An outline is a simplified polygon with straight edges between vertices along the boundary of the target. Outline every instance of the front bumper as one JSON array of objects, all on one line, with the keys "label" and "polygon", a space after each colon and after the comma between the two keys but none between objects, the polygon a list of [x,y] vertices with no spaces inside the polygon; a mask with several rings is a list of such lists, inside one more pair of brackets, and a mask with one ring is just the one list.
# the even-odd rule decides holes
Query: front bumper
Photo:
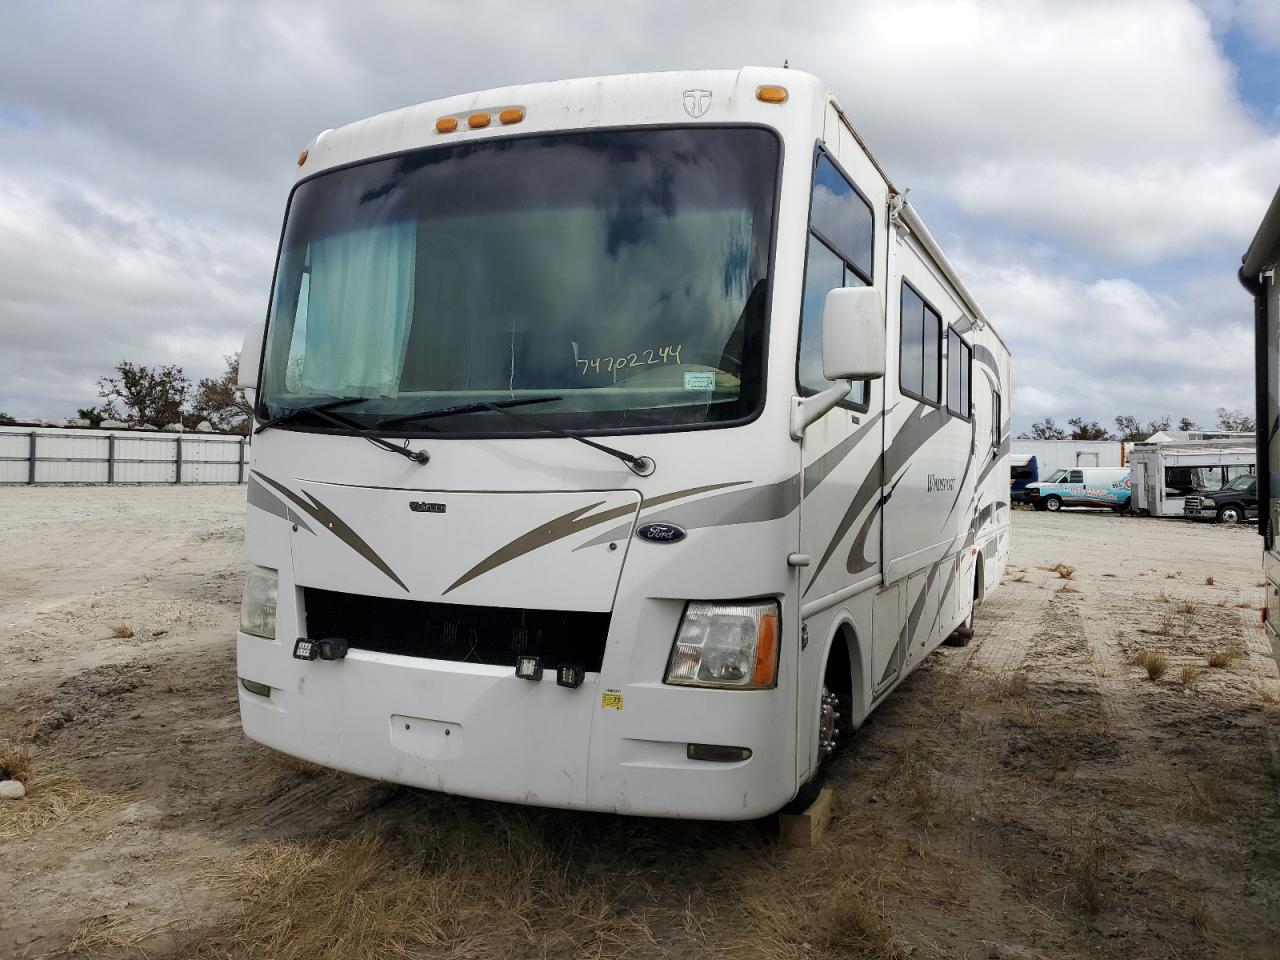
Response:
[{"label": "front bumper", "polygon": [[[509,667],[439,661],[354,650],[342,661],[295,661],[290,644],[238,634],[238,676],[272,688],[268,698],[239,687],[240,713],[248,737],[287,754],[358,775],[454,794],[535,805],[639,815],[723,820],[750,819],[776,811],[795,795],[795,726],[775,720],[785,714],[781,690],[732,691],[671,687],[658,682],[610,685],[593,674],[576,690],[557,686],[553,673],[536,682],[517,679]],[[688,742],[750,747],[752,758],[731,764],[687,759]]]},{"label": "front bumper", "polygon": [[1201,504],[1197,506],[1184,506],[1183,516],[1188,519],[1216,521],[1217,517],[1216,508],[1213,504]]}]

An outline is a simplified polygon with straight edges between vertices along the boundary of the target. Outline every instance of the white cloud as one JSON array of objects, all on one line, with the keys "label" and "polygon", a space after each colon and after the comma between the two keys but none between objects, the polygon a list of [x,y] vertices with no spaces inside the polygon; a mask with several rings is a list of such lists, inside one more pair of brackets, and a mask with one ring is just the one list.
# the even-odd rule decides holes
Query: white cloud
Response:
[{"label": "white cloud", "polygon": [[[1193,342],[1235,318],[1226,305],[1211,316],[1198,309],[1193,285],[1147,289],[1125,278],[1140,264],[1209,256],[1220,258],[1225,285],[1276,184],[1280,140],[1259,129],[1236,92],[1234,68],[1213,37],[1234,23],[1271,38],[1280,16],[1273,0],[1076,0],[903,0],[849,4],[796,1],[784,10],[762,0],[513,5],[501,0],[423,4],[371,0],[357,5],[285,0],[275,3],[64,5],[30,4],[8,11],[0,51],[0,409],[50,417],[93,399],[92,381],[120,358],[185,364],[192,373],[211,372],[265,307],[275,242],[297,151],[319,130],[404,104],[481,87],[567,76],[789,60],[827,79],[877,154],[921,209],[961,210],[973,288],[1018,351],[1019,399],[1030,411],[1102,396],[1140,406],[1156,394],[1178,409],[1212,409],[1209,392],[1240,393],[1240,362],[1212,359],[1194,392],[1186,359],[1156,340]],[[1096,362],[1058,328],[1104,335],[1103,318],[1145,333],[1115,337]],[[1058,354],[1069,358],[1070,377],[1055,368]],[[1007,246],[1030,235],[1034,250]],[[1056,264],[1076,263],[1069,278]]]}]

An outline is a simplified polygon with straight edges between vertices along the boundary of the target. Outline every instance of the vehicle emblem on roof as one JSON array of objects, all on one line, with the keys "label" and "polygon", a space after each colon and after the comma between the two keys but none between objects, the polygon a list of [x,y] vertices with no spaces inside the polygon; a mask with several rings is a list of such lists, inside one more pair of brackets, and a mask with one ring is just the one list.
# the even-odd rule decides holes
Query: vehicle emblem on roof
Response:
[{"label": "vehicle emblem on roof", "polygon": [[712,91],[704,89],[691,89],[683,92],[683,105],[687,114],[696,119],[706,114],[709,109],[712,98]]}]

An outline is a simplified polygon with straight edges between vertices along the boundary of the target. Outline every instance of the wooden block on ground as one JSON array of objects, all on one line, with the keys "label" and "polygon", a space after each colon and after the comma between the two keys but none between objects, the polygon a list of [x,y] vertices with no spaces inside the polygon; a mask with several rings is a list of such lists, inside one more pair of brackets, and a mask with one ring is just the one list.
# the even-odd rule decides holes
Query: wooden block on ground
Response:
[{"label": "wooden block on ground", "polygon": [[825,832],[829,824],[834,793],[828,788],[823,788],[816,799],[802,812],[794,814],[780,813],[778,817],[780,839],[783,844],[795,847],[810,847],[816,844]]}]

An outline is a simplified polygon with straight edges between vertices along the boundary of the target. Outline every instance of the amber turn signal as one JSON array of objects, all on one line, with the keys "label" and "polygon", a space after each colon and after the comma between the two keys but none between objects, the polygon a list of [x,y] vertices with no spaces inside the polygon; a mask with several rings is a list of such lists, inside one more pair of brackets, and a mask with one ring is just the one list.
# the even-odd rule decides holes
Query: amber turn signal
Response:
[{"label": "amber turn signal", "polygon": [[502,110],[499,115],[500,122],[504,124],[511,124],[519,122],[525,118],[525,110],[521,107],[510,107]]},{"label": "amber turn signal", "polygon": [[777,104],[785,103],[789,97],[786,88],[779,86],[765,85],[757,88],[757,99],[763,102]]},{"label": "amber turn signal", "polygon": [[450,117],[446,117],[436,120],[435,128],[438,133],[448,133],[456,131],[458,127],[458,119]]},{"label": "amber turn signal", "polygon": [[310,152],[306,149],[302,150],[297,158],[297,165],[302,166],[306,161]]},{"label": "amber turn signal", "polygon": [[472,128],[483,128],[488,126],[491,121],[489,113],[476,113],[468,116],[468,126]]}]

